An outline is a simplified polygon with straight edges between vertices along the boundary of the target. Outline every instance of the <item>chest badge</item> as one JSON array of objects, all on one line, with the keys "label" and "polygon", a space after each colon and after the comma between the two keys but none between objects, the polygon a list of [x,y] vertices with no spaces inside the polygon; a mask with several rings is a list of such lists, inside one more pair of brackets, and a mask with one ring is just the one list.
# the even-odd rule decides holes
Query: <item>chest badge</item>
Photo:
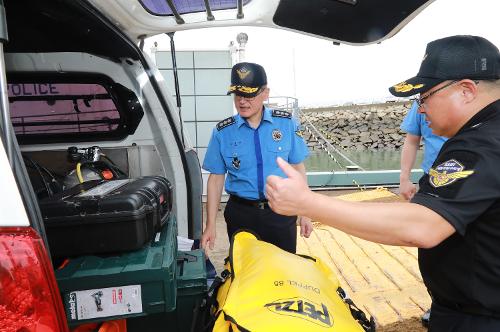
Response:
[{"label": "chest badge", "polygon": [[449,185],[460,179],[466,178],[475,172],[472,170],[464,170],[464,166],[456,160],[452,159],[439,164],[435,169],[431,168],[429,172],[429,183],[435,188]]},{"label": "chest badge", "polygon": [[239,170],[240,168],[240,161],[237,156],[233,156],[232,160],[232,164],[235,169]]},{"label": "chest badge", "polygon": [[281,140],[283,135],[281,131],[278,129],[274,129],[272,132],[272,137],[274,141],[279,141]]}]

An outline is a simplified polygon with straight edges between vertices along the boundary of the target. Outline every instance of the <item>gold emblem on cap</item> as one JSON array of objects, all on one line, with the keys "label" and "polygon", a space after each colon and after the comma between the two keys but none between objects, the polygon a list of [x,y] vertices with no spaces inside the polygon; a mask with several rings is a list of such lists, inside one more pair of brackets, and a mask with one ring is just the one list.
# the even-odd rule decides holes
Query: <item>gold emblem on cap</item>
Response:
[{"label": "gold emblem on cap", "polygon": [[237,69],[236,71],[241,80],[245,79],[250,73],[252,71],[250,71],[245,68],[240,68],[242,69]]},{"label": "gold emblem on cap", "polygon": [[417,85],[410,84],[406,82],[402,82],[393,86],[394,90],[397,92],[407,92],[424,87],[424,84],[415,84]]},{"label": "gold emblem on cap", "polygon": [[255,93],[259,88],[260,87],[255,87],[239,86],[231,86],[230,89],[230,91],[232,91],[236,90],[240,92],[249,94],[251,93]]}]

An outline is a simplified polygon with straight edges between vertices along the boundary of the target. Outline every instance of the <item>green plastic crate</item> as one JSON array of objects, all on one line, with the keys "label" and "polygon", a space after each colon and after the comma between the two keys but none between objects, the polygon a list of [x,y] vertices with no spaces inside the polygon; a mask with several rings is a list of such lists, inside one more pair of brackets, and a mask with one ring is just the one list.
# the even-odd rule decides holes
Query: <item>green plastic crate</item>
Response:
[{"label": "green plastic crate", "polygon": [[176,307],[177,287],[176,281],[177,229],[176,220],[172,217],[152,242],[139,250],[109,257],[86,256],[73,259],[62,269],[56,271],[56,277],[62,296],[69,324],[72,326],[88,322],[95,322],[123,318],[148,315],[156,313],[174,311]]},{"label": "green plastic crate", "polygon": [[178,261],[180,257],[183,260],[183,264],[178,266],[177,275],[177,299],[176,312],[179,332],[189,331],[192,323],[194,307],[199,305],[207,290],[207,274],[205,262],[205,254],[200,250],[180,253],[179,251]]},{"label": "green plastic crate", "polygon": [[187,252],[179,252],[177,259],[178,264],[177,271],[177,306],[175,311],[167,313],[158,314],[142,317],[127,319],[127,332],[133,332],[156,331],[183,332],[190,332],[193,318],[193,311],[205,295],[207,290],[207,277],[204,254],[202,250],[194,250]]}]

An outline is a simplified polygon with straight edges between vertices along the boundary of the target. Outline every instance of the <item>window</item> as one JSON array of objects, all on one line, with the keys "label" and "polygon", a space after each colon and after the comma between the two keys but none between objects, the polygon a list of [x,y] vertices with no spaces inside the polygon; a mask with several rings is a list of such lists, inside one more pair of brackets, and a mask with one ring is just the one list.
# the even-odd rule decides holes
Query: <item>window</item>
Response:
[{"label": "window", "polygon": [[[204,0],[172,0],[173,3],[176,9],[179,14],[184,14],[196,12],[202,12],[206,11],[205,3]],[[166,16],[173,15],[172,11],[168,4],[166,0],[139,0],[143,7],[149,12],[155,15]],[[233,9],[237,8],[237,0],[209,0],[211,10],[216,10]],[[243,0],[243,5],[245,5],[252,0]]]},{"label": "window", "polygon": [[111,97],[105,88],[98,84],[45,83],[23,83],[21,84],[8,84],[11,119],[16,135],[29,135],[38,134],[61,133],[106,132],[117,130],[120,119],[120,115]]},{"label": "window", "polygon": [[8,91],[11,122],[20,144],[38,144],[62,142],[96,141],[121,139],[134,133],[143,115],[143,110],[134,92],[119,84],[115,83],[104,77],[98,76],[94,77],[89,76],[57,77],[51,78],[50,74],[44,78],[30,78],[29,74],[20,78],[15,75],[8,76]]}]

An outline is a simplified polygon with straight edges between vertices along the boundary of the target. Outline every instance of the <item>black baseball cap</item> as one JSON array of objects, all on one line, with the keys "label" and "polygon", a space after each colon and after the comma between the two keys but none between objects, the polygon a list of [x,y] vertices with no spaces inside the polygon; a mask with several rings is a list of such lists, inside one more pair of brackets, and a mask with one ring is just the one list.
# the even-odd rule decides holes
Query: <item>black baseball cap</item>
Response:
[{"label": "black baseball cap", "polygon": [[231,72],[231,84],[228,91],[228,95],[232,93],[245,97],[253,97],[257,95],[262,87],[267,84],[267,77],[264,68],[260,65],[254,63],[242,62],[233,66]]},{"label": "black baseball cap", "polygon": [[392,95],[399,97],[407,97],[427,91],[442,82],[449,80],[459,80],[463,79],[482,80],[495,80],[500,78],[500,54],[498,48],[488,40],[482,37],[466,35],[459,35],[436,40],[427,44],[426,52],[421,64],[418,74],[414,77],[390,87],[389,90]]}]

